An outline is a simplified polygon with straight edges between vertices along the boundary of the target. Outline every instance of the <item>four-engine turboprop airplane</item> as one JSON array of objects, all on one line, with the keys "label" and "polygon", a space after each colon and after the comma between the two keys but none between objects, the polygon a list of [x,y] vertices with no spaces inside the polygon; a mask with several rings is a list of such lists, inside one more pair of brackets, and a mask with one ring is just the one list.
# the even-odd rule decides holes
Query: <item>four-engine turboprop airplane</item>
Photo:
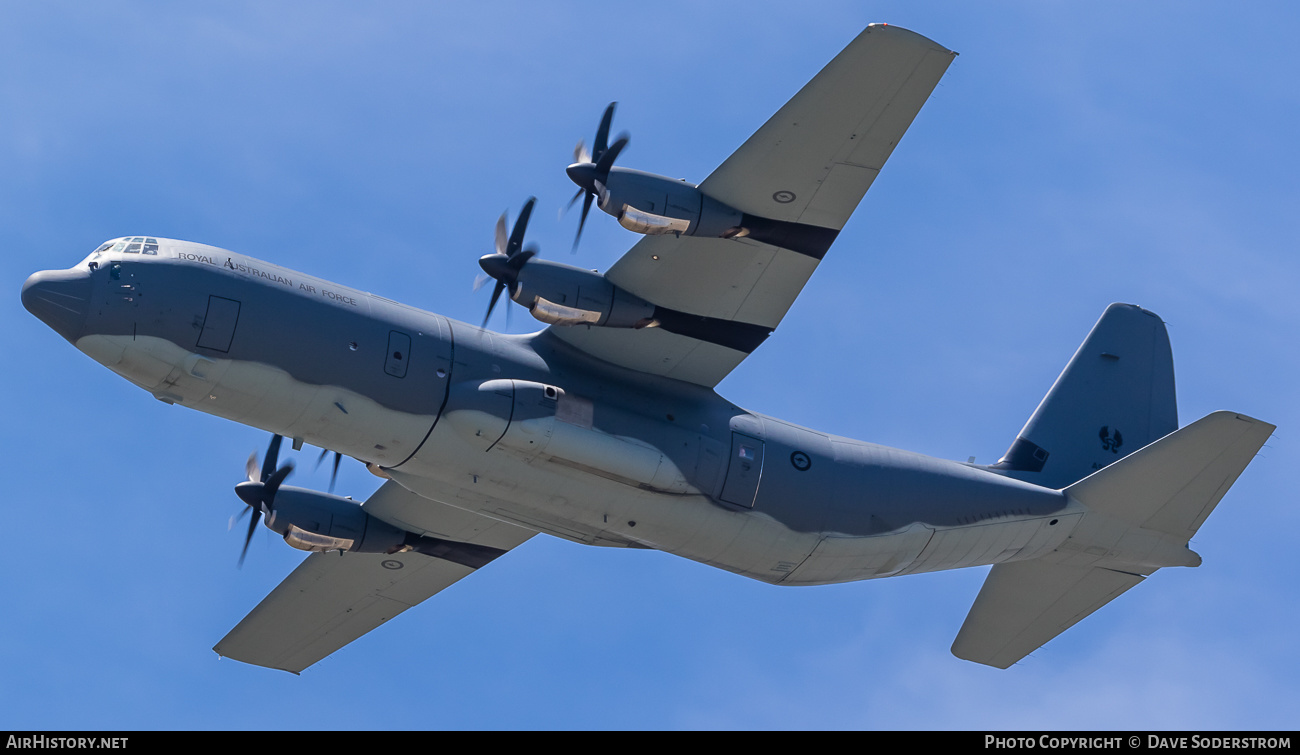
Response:
[{"label": "four-engine turboprop airplane", "polygon": [[[504,292],[550,327],[529,336],[502,335],[214,247],[148,236],[115,238],[72,269],[35,273],[22,288],[24,306],[84,353],[158,398],[266,430],[276,436],[261,465],[253,458],[237,491],[252,511],[245,548],[259,520],[311,555],[214,648],[221,656],[296,673],[540,533],[593,545],[659,549],[775,585],[816,585],[989,564],[994,565],[951,650],[961,658],[1005,668],[1162,567],[1200,564],[1188,541],[1274,429],[1270,424],[1222,411],[1178,430],[1170,345],[1161,319],[1136,305],[1110,305],[1002,459],[992,466],[945,461],[799,427],[731,405],[713,388],[775,329],[956,54],[897,26],[871,25],[699,186],[612,165],[627,140],[608,141],[610,109],[590,153],[581,145],[569,170],[588,211],[592,202],[643,237],[604,275],[544,260],[523,245],[531,199],[510,233],[499,223],[496,251],[479,262],[496,282],[488,314]],[[279,465],[280,436],[353,457],[387,480],[365,503],[283,484],[289,470]]]}]

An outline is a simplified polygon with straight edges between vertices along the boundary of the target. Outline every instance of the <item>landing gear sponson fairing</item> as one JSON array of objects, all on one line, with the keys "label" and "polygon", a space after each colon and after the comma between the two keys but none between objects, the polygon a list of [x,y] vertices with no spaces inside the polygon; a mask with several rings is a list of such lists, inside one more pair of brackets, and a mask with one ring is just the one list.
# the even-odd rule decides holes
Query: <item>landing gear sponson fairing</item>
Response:
[{"label": "landing gear sponson fairing", "polygon": [[1002,460],[991,466],[949,462],[811,430],[738,408],[716,394],[713,387],[776,327],[955,55],[914,32],[873,24],[699,186],[611,166],[626,140],[608,144],[608,112],[594,154],[581,147],[570,171],[582,195],[645,236],[603,276],[543,261],[522,246],[524,221],[481,263],[505,292],[551,326],[530,336],[505,336],[214,247],[146,236],[115,239],[73,269],[33,274],[22,290],[23,305],[80,350],[166,403],[186,406],[358,459],[387,480],[366,503],[285,485],[276,441],[260,469],[253,458],[239,496],[273,529],[292,546],[314,552],[214,648],[222,657],[297,672],[541,532],[585,544],[658,549],[773,584],[815,585],[990,564],[994,566],[952,648],[958,657],[1005,668],[1162,567],[1200,564],[1187,542],[1274,429],[1264,422],[1221,411],[1178,430],[1171,353],[1162,320],[1137,306],[1111,304]]}]

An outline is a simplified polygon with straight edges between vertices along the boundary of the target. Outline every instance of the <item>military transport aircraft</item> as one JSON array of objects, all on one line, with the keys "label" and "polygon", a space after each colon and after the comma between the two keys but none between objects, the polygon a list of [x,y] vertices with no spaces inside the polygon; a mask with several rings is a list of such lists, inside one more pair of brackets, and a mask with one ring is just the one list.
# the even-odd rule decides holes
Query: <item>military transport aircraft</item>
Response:
[{"label": "military transport aircraft", "polygon": [[[1219,411],[1178,430],[1171,350],[1161,318],[1135,305],[1112,304],[1103,315],[1001,460],[989,467],[941,460],[815,431],[736,407],[713,388],[776,328],[956,54],[901,27],[872,24],[699,185],[613,165],[628,139],[609,140],[613,108],[606,111],[591,151],[581,144],[568,171],[583,202],[575,247],[592,203],[643,237],[605,274],[543,259],[524,242],[532,199],[508,232],[504,217],[497,227],[495,252],[479,260],[493,286],[488,315],[504,293],[549,327],[529,336],[506,336],[211,246],[148,236],[114,238],[72,269],[35,273],[21,290],[24,306],[84,353],[158,398],[266,430],[274,437],[260,465],[254,455],[236,492],[250,510],[244,551],[259,521],[311,555],[214,647],[221,656],[296,673],[540,533],[594,545],[662,550],[772,584],[817,585],[981,565],[994,565],[951,649],[960,658],[1006,668],[1162,567],[1200,564],[1187,543],[1275,428],[1236,413]],[[291,467],[278,463],[282,437],[354,458],[387,481],[365,502],[283,484]]]}]

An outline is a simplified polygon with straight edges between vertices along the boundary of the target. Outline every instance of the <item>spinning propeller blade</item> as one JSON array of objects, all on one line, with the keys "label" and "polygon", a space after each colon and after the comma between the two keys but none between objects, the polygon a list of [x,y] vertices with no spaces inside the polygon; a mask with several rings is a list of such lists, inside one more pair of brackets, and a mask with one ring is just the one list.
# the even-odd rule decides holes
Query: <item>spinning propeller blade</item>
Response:
[{"label": "spinning propeller blade", "polygon": [[530,217],[536,202],[536,197],[531,197],[526,201],[508,237],[506,231],[506,213],[502,214],[495,227],[495,253],[481,257],[479,263],[487,277],[476,283],[476,291],[488,278],[497,280],[482,324],[485,328],[502,293],[508,289],[512,297],[517,293],[518,273],[528,261],[540,252],[536,244],[529,244],[525,249],[523,242]]},{"label": "spinning propeller blade", "polygon": [[619,154],[628,145],[629,137],[625,132],[611,146],[607,143],[613,116],[617,103],[613,102],[607,106],[598,128],[593,152],[588,153],[584,142],[580,141],[574,151],[574,162],[565,171],[580,189],[567,206],[571,209],[579,197],[584,198],[582,211],[572,250],[575,254],[593,200],[599,193],[598,185],[607,185],[610,171]]},{"label": "spinning propeller blade", "polygon": [[[333,465],[328,492],[333,493],[342,456],[340,452],[335,451]],[[316,462],[316,468],[318,469],[321,463],[330,452],[328,449],[322,449],[321,453]]]},{"label": "spinning propeller blade", "polygon": [[[274,434],[264,459],[259,477],[255,451],[250,457],[246,465],[246,469],[249,479],[236,485],[235,490],[238,496],[253,512],[249,524],[238,564],[241,569],[257,525],[264,511],[269,515],[274,509],[275,496],[282,483],[293,470],[293,462],[287,462],[282,466],[277,467],[279,453],[282,437]],[[248,510],[244,510],[231,520],[231,527],[244,514]]]}]

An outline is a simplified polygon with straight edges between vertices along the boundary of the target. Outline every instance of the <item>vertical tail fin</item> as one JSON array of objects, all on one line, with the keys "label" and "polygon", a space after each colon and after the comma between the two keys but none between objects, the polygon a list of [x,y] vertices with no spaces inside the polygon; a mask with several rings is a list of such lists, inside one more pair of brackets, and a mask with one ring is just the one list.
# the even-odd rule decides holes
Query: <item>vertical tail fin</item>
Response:
[{"label": "vertical tail fin", "polygon": [[1158,315],[1134,305],[1115,303],[1108,307],[1001,460],[990,470],[1046,487],[1062,488],[1178,429],[1172,354],[1166,329]]}]

